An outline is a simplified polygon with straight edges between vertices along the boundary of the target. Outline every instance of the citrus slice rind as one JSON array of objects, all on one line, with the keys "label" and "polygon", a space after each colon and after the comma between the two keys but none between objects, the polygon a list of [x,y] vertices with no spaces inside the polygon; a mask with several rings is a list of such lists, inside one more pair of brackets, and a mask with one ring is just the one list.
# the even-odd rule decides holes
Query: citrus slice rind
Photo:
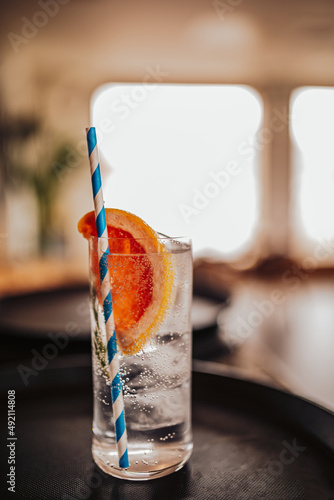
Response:
[{"label": "citrus slice rind", "polygon": [[[108,232],[110,254],[108,260],[114,315],[116,335],[119,349],[126,355],[136,354],[158,330],[172,301],[172,293],[174,281],[174,273],[173,256],[169,253],[159,236],[140,218],[128,212],[115,209],[106,209],[106,217]],[[90,239],[90,264],[93,283],[98,299],[102,303],[99,272],[95,218],[94,212],[90,212],[79,221],[78,228],[85,238]]]}]

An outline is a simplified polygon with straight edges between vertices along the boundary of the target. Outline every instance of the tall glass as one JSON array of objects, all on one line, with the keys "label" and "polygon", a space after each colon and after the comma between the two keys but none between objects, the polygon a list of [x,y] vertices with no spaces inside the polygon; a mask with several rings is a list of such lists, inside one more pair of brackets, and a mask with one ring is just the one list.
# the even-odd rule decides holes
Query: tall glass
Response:
[{"label": "tall glass", "polygon": [[[192,293],[192,254],[190,241],[184,238],[161,238],[158,252],[150,255],[152,262],[168,257],[173,273],[172,288],[168,307],[158,327],[139,352],[128,356],[119,350],[120,373],[122,378],[126,427],[128,438],[128,451],[130,466],[126,469],[119,468],[115,440],[113,412],[111,399],[110,380],[106,352],[106,336],[103,312],[96,288],[96,267],[92,264],[97,258],[97,249],[96,238],[91,237],[89,241],[90,261],[91,321],[94,405],[92,454],[96,464],[105,472],[116,477],[133,480],[145,480],[163,476],[180,469],[189,458],[192,452],[191,411],[191,373],[192,337],[190,316]],[[136,256],[125,252],[117,255],[117,264],[126,270],[126,260]],[[111,274],[113,262],[111,257],[109,265]],[[110,248],[115,248],[111,241]]]}]

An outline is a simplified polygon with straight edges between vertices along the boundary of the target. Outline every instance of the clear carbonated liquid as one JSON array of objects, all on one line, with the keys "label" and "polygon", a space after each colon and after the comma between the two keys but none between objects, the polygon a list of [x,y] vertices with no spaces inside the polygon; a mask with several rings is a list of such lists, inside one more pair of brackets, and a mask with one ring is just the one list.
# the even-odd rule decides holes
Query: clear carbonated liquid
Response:
[{"label": "clear carbonated liquid", "polygon": [[191,341],[190,308],[192,292],[192,261],[190,248],[183,245],[181,249],[173,252],[172,258],[175,274],[174,289],[169,310],[154,337],[137,353],[131,356],[127,356],[119,352],[120,371],[122,378],[126,426],[128,438],[128,451],[130,467],[126,469],[119,469],[115,440],[109,374],[105,356],[105,335],[102,310],[92,290],[92,334],[94,401],[93,434],[93,458],[104,471],[116,476],[131,479],[145,479],[162,476],[180,468],[188,459],[192,450],[190,385],[191,381]]}]

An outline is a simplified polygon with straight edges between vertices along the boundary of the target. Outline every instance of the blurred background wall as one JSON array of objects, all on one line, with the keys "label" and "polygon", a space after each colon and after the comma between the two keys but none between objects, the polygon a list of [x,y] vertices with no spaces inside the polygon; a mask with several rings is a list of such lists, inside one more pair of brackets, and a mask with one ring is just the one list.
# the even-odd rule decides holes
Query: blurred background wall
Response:
[{"label": "blurred background wall", "polygon": [[[148,70],[165,83],[243,84],[253,87],[263,99],[263,127],[269,126],[275,110],[289,114],[289,100],[293,89],[303,86],[333,86],[334,79],[334,2],[327,0],[188,0],[184,1],[122,0],[44,0],[32,1],[14,0],[7,5],[1,4],[0,73],[1,138],[0,233],[0,265],[8,283],[8,270],[33,262],[51,259],[68,263],[68,267],[54,265],[54,273],[65,272],[77,276],[85,265],[86,249],[76,231],[77,220],[87,211],[92,209],[91,190],[88,177],[85,144],[85,128],[90,122],[90,102],[92,94],[101,85],[108,82],[142,82]],[[288,255],[291,250],[290,223],[291,137],[288,123],[283,134],[277,134],[261,150],[261,182],[264,186],[261,201],[261,247],[256,256]]]}]

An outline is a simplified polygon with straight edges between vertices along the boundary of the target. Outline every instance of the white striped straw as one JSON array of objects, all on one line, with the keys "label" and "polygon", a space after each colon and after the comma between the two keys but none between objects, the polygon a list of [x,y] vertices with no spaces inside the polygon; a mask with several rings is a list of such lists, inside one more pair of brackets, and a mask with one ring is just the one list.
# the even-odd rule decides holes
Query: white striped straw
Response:
[{"label": "white striped straw", "polygon": [[98,240],[98,247],[100,279],[107,340],[107,349],[110,375],[111,379],[111,391],[117,448],[119,463],[119,467],[124,468],[129,467],[127,444],[127,435],[125,423],[124,406],[121,379],[119,371],[119,362],[117,352],[117,346],[109,275],[108,262],[109,247],[108,244],[108,236],[104,204],[98,151],[96,133],[95,127],[86,128],[91,175],[92,186],[94,199],[95,215]]}]

